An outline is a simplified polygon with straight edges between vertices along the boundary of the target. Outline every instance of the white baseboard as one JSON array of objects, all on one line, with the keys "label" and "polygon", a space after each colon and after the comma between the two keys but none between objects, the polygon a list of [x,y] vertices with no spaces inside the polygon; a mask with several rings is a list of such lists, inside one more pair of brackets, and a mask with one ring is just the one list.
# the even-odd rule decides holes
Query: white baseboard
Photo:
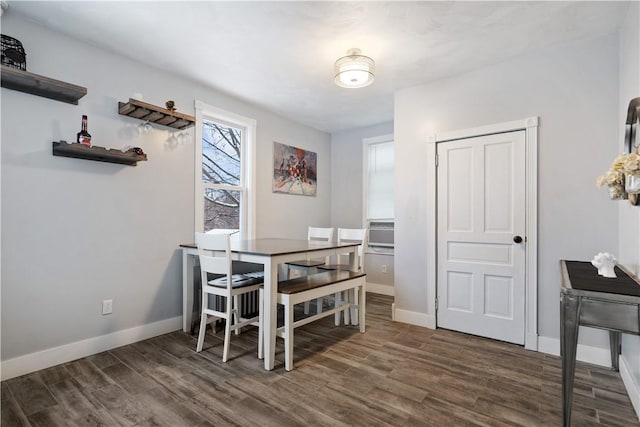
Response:
[{"label": "white baseboard", "polygon": [[627,363],[626,359],[621,354],[619,366],[620,364],[620,374],[628,394],[639,420],[640,420],[640,386],[635,380]]},{"label": "white baseboard", "polygon": [[377,283],[367,282],[366,285],[366,291],[378,294],[386,295],[391,296],[395,296],[395,288],[391,285],[386,285]]},{"label": "white baseboard", "polygon": [[91,355],[174,331],[182,329],[182,316],[151,323],[80,341],[75,342],[6,360],[1,362],[0,373],[1,380],[5,380],[64,363]]},{"label": "white baseboard", "polygon": [[[609,348],[602,348],[578,344],[576,359],[580,361],[606,367],[611,367],[611,354]],[[538,351],[544,353],[560,356],[560,339],[554,338],[539,336],[538,339]]]},{"label": "white baseboard", "polygon": [[527,333],[525,337],[525,349],[533,351],[538,351],[538,335],[533,333]]},{"label": "white baseboard", "polygon": [[423,313],[399,309],[395,309],[395,303],[392,307],[393,312],[392,319],[399,322],[411,324],[413,325],[426,327],[430,329],[436,329],[436,321],[435,316]]}]

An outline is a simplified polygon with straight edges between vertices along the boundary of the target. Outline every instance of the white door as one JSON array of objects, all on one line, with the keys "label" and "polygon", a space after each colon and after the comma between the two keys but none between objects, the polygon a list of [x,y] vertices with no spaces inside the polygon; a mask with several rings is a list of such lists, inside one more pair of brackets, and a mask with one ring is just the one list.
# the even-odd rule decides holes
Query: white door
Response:
[{"label": "white door", "polygon": [[439,327],[524,345],[525,328],[525,131],[511,132],[438,143],[437,196],[438,215],[437,256],[438,260],[437,283],[437,323]]}]

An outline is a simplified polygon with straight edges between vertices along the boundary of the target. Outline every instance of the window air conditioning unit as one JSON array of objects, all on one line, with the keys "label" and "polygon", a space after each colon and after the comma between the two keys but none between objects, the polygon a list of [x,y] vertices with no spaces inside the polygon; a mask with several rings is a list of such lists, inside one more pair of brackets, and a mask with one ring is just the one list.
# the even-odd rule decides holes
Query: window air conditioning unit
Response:
[{"label": "window air conditioning unit", "polygon": [[368,245],[371,247],[377,247],[394,248],[394,221],[370,221],[369,226],[369,234]]}]

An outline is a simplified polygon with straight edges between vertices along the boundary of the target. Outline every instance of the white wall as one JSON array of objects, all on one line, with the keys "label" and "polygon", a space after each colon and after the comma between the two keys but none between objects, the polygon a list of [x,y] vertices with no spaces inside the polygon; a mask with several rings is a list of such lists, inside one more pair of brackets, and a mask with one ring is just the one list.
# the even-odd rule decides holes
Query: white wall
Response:
[{"label": "white wall", "polygon": [[[140,91],[148,102],[159,105],[172,98],[181,112],[193,114],[195,99],[257,120],[257,237],[284,236],[306,238],[307,224],[331,225],[331,146],[328,134],[302,126],[206,87],[47,30],[10,13],[2,15],[2,32],[21,40],[27,52],[27,71],[88,87],[88,93],[76,106],[2,88],[2,308],[2,361],[65,344],[181,316],[181,256],[177,245],[194,240],[194,144],[171,149],[164,144],[172,131],[157,126],[149,135],[137,136],[135,129],[141,121],[118,115],[117,103]],[[318,197],[291,196],[271,193],[273,140],[318,152]],[[88,115],[93,145],[118,148],[128,145],[141,146],[150,159],[133,167],[52,156],[52,140],[74,141],[83,113]],[[113,299],[113,315],[101,316],[102,299]]]},{"label": "white wall", "polygon": [[[332,157],[332,223],[334,227],[351,228],[360,228],[364,226],[362,222],[363,214],[362,206],[363,176],[363,139],[393,134],[393,121],[372,126],[335,133],[331,135]],[[393,255],[385,254],[366,254],[365,267],[367,274],[368,290],[376,292],[393,293],[392,289],[382,288],[376,285],[393,286]],[[382,265],[386,265],[387,273],[382,273]]]},{"label": "white wall", "polygon": [[352,228],[359,228],[363,226],[362,222],[363,214],[362,208],[363,174],[363,139],[393,134],[393,121],[372,126],[335,133],[331,135],[332,157],[332,221],[335,227]]},{"label": "white wall", "polygon": [[[620,134],[618,148],[623,152],[624,130],[623,124],[626,120],[628,103],[633,98],[640,97],[640,6],[636,1],[630,5],[625,22],[620,32],[620,77],[619,126]],[[627,267],[637,275],[640,275],[640,207],[631,205],[625,201],[618,202],[619,210],[619,262]],[[624,381],[628,389],[635,390],[635,394],[630,393],[637,412],[640,418],[640,337],[624,334],[622,342],[622,351],[621,362],[629,371],[631,380]]]},{"label": "white wall", "polygon": [[[618,245],[618,222],[617,205],[609,201],[605,191],[597,188],[595,178],[608,168],[611,159],[616,153],[619,124],[618,105],[618,40],[616,35],[552,48],[468,73],[428,84],[397,91],[395,98],[395,137],[396,151],[395,186],[396,226],[395,279],[396,308],[420,314],[428,314],[426,270],[428,228],[426,207],[427,203],[425,168],[428,135],[539,116],[539,217],[538,318],[539,334],[557,341],[559,337],[559,298],[560,282],[559,259],[590,260],[595,253],[602,251],[615,251]],[[600,331],[588,331],[583,327],[581,342],[607,348],[606,334]]]}]

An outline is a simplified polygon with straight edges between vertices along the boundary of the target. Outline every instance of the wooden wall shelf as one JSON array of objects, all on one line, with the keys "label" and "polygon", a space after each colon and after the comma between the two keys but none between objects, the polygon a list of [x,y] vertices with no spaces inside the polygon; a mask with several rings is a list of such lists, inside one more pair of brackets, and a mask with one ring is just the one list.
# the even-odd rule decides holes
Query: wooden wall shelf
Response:
[{"label": "wooden wall shelf", "polygon": [[119,102],[119,114],[170,127],[176,129],[185,129],[195,124],[195,117],[186,114],[180,113],[130,98],[128,102]]},{"label": "wooden wall shelf", "polygon": [[87,94],[87,88],[57,80],[24,71],[14,68],[2,65],[0,74],[1,86],[5,88],[23,92],[71,104],[78,105],[78,100]]},{"label": "wooden wall shelf", "polygon": [[53,155],[74,158],[120,164],[132,166],[136,166],[138,161],[147,161],[147,154],[139,155],[132,152],[123,152],[117,149],[109,149],[97,146],[88,147],[81,144],[74,143],[70,144],[64,141],[53,141]]}]

